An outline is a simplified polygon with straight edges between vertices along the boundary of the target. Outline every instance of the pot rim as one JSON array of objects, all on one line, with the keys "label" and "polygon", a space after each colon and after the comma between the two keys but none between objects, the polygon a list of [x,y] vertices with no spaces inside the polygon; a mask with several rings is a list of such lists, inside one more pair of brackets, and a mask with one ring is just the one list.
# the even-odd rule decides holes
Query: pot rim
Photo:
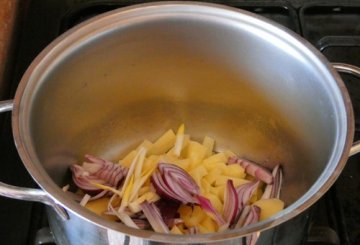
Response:
[{"label": "pot rim", "polygon": [[[338,177],[346,163],[354,135],[354,119],[351,102],[346,88],[341,78],[324,56],[309,43],[301,37],[277,23],[247,11],[212,3],[188,2],[152,2],[154,3],[139,4],[114,10],[98,16],[76,26],[60,36],[42,51],[31,64],[20,81],[14,100],[14,108],[12,114],[12,126],[15,143],[20,156],[27,169],[33,178],[39,185],[51,198],[74,214],[86,220],[103,228],[110,229],[148,240],[167,242],[176,239],[176,243],[201,243],[219,241],[244,236],[254,232],[269,229],[290,219],[301,213],[312,205],[328,190]],[[342,135],[337,134],[337,138],[340,143],[333,150],[330,160],[321,175],[309,190],[303,196],[283,210],[270,218],[244,228],[217,233],[190,235],[182,235],[180,241],[177,235],[156,233],[156,232],[134,229],[118,223],[106,220],[84,208],[66,195],[59,186],[54,183],[35,156],[29,135],[29,129],[24,125],[30,113],[26,102],[31,96],[31,92],[35,87],[37,79],[51,66],[51,62],[68,52],[75,50],[80,44],[103,34],[107,31],[113,30],[117,26],[132,23],[141,18],[159,16],[166,13],[181,14],[195,14],[199,17],[208,18],[221,18],[228,21],[243,22],[265,31],[277,37],[290,44],[297,48],[305,56],[309,58],[328,79],[339,98],[343,105],[338,105],[344,117],[342,124],[343,128],[337,128],[338,131],[343,131]]]}]

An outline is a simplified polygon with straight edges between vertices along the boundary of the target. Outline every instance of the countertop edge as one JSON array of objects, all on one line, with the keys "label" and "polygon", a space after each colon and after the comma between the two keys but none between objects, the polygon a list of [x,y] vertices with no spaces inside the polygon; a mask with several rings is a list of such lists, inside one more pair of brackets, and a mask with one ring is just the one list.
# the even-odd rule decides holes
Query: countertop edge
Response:
[{"label": "countertop edge", "polygon": [[0,3],[0,100],[4,99],[6,95],[7,91],[8,82],[6,81],[7,77],[7,68],[8,64],[11,59],[10,55],[11,55],[13,47],[14,41],[15,31],[17,16],[19,8],[19,0],[1,0]]}]

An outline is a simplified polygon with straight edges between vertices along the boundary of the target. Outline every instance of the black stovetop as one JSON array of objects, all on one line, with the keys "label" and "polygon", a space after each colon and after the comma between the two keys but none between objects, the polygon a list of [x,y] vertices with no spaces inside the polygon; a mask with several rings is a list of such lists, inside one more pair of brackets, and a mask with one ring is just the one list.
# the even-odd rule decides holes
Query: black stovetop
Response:
[{"label": "black stovetop", "polygon": [[[321,51],[331,62],[343,62],[360,66],[360,1],[356,0],[350,1],[307,1],[303,0],[283,1],[252,1],[238,0],[236,1],[211,1],[244,9],[264,16],[276,21],[303,36]],[[299,222],[292,227],[285,223],[272,239],[274,244],[289,244],[294,228],[297,233],[295,244],[340,244],[351,245],[360,244],[360,156],[354,156],[348,160],[346,167],[334,186],[330,190],[318,203],[302,216],[298,218]],[[13,98],[17,85],[26,69],[38,53],[48,44],[60,34],[75,25],[91,17],[110,10],[147,1],[130,0],[96,1],[92,0],[29,0],[22,3],[19,17],[18,36],[14,53],[15,58],[11,68],[12,74],[8,94],[9,99]],[[46,216],[43,205],[34,203],[12,200],[0,197],[0,243],[20,245],[27,244],[34,244],[36,234],[39,229],[47,226]],[[0,161],[1,165],[0,180],[6,183],[27,187],[37,187],[27,172],[20,160],[13,142],[11,130],[10,113],[0,120]],[[360,78],[355,78],[348,75],[342,75],[350,94],[354,107],[356,118],[356,139],[360,137]],[[303,229],[304,223],[307,228]]]}]

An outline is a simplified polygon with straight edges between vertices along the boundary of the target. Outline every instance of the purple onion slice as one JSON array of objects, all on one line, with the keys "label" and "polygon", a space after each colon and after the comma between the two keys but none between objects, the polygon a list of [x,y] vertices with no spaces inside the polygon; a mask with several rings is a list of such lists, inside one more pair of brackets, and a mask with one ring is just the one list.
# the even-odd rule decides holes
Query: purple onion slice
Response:
[{"label": "purple onion slice", "polygon": [[140,205],[148,221],[155,232],[165,233],[169,233],[169,229],[167,225],[165,223],[158,209],[154,203],[149,203],[146,201],[145,201],[141,204]]},{"label": "purple onion slice", "polygon": [[251,198],[254,194],[257,189],[260,182],[258,181],[254,182],[252,182],[245,184],[241,185],[236,189],[238,198],[239,199],[238,204],[239,210],[241,211],[244,207],[245,205],[249,204],[249,202]]},{"label": "purple onion slice", "polygon": [[231,226],[235,219],[237,215],[239,209],[238,204],[239,201],[237,192],[233,184],[233,180],[228,180],[227,182],[225,191],[224,196],[224,208],[223,215],[227,223]]},{"label": "purple onion slice", "polygon": [[182,168],[176,166],[176,165],[165,163],[160,163],[158,166],[158,172],[154,172],[151,179],[156,191],[159,195],[172,200],[176,200],[184,204],[191,203],[197,203],[197,199],[193,196],[199,194],[200,190],[199,186],[196,183],[189,174],[185,172]]},{"label": "purple onion slice", "polygon": [[197,198],[199,202],[200,207],[206,212],[211,215],[218,225],[219,226],[219,230],[223,229],[227,229],[224,226],[228,225],[221,215],[213,206],[210,201],[206,198],[201,196],[197,196]]},{"label": "purple onion slice", "polygon": [[[86,160],[89,161],[83,164],[83,166],[75,165],[71,166],[72,173],[72,177],[75,184],[86,193],[96,197],[95,199],[104,196],[107,192],[96,186],[92,183],[95,183],[115,188],[119,186],[122,180],[126,175],[128,169],[119,165],[103,159],[89,155],[85,155]],[[94,197],[91,198],[94,199]]]},{"label": "purple onion slice", "polygon": [[273,177],[270,171],[267,169],[249,160],[244,159],[233,156],[234,157],[229,157],[228,162],[228,164],[239,164],[244,168],[246,173],[266,183],[267,184],[271,184],[273,181]]}]

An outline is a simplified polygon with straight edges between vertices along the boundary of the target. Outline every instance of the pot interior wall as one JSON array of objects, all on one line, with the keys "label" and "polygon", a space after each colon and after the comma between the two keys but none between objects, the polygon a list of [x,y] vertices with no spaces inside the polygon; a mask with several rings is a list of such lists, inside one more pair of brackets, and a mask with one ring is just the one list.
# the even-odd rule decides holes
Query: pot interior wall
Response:
[{"label": "pot interior wall", "polygon": [[31,101],[30,125],[32,143],[39,160],[54,181],[60,186],[70,183],[69,165],[82,162],[85,152],[116,161],[144,139],[154,140],[169,128],[176,129],[183,121],[192,137],[199,140],[206,135],[216,138],[216,150],[228,149],[271,168],[279,162],[285,167],[285,177],[282,198],[289,204],[295,201],[311,187],[325,168],[333,149],[336,133],[336,113],[322,74],[307,57],[301,57],[299,50],[291,44],[250,24],[237,25],[231,22],[203,20],[196,16],[170,17],[165,21],[161,18],[143,21],[112,30],[77,44],[65,51],[48,65],[49,70],[39,79]]}]

